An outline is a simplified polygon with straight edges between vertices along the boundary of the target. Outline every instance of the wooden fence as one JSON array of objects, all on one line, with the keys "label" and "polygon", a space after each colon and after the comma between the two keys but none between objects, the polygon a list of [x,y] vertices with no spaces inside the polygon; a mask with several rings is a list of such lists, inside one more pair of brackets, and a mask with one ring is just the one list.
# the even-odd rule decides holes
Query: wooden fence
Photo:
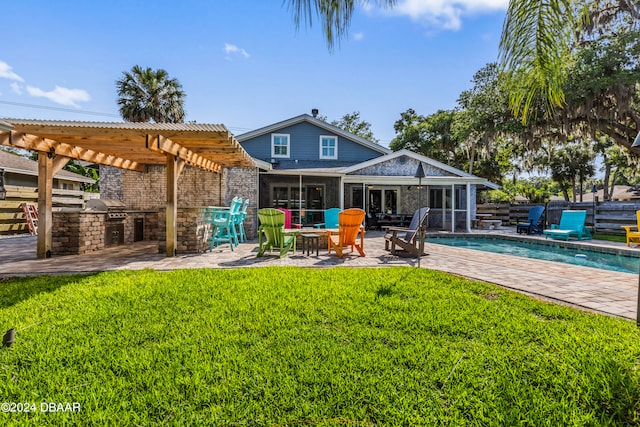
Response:
[{"label": "wooden fence", "polygon": [[[640,202],[624,201],[595,202],[576,202],[554,201],[545,204],[544,216],[545,220],[545,227],[559,223],[561,215],[563,210],[587,210],[586,225],[594,231],[616,234],[625,234],[621,226],[626,225],[636,224],[636,211],[640,210]],[[497,204],[477,204],[477,213],[490,214],[496,219],[502,220],[503,225],[514,224],[518,222],[526,222],[529,209],[536,204],[518,204],[501,203]]]},{"label": "wooden fence", "polygon": [[[33,187],[15,186],[8,185],[6,188],[7,192],[5,200],[0,200],[0,234],[20,234],[29,232],[24,213],[21,207],[22,203],[28,203],[37,204],[38,195],[37,189]],[[52,203],[54,208],[69,207],[82,208],[86,199],[94,195],[94,193],[86,193],[82,191],[74,190],[53,189]],[[95,197],[100,196],[96,192]]]}]

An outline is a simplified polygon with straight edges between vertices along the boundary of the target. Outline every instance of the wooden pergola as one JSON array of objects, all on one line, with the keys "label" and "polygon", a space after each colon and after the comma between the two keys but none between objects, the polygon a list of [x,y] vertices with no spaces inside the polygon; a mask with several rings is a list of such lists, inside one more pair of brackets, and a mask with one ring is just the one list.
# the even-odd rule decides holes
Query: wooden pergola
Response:
[{"label": "wooden pergola", "polygon": [[0,129],[0,144],[38,152],[38,209],[39,213],[37,251],[38,258],[50,257],[52,241],[52,197],[53,175],[66,165],[69,160],[75,159],[118,168],[145,172],[147,165],[166,165],[167,200],[166,205],[166,256],[174,256],[176,245],[177,191],[177,180],[186,164],[218,174],[224,166],[254,167],[255,163],[223,124],[203,124],[141,123],[123,122],[119,123],[2,119]]}]

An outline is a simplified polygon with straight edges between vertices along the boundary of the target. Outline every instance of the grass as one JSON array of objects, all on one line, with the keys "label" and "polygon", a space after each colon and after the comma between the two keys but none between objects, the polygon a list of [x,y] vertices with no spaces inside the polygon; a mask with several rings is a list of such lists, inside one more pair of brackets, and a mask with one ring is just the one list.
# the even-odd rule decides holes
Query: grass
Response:
[{"label": "grass", "polygon": [[614,234],[596,233],[593,235],[593,239],[600,240],[616,242],[626,243],[626,235]]},{"label": "grass", "polygon": [[637,425],[640,421],[640,332],[633,322],[579,311],[538,301],[497,287],[431,271],[400,267],[380,269],[322,269],[268,268],[264,269],[112,272],[86,276],[61,276],[16,279],[0,283],[0,328],[17,327],[15,346],[0,349],[0,387],[4,402],[29,402],[80,403],[80,413],[0,413],[2,425],[191,425],[242,426],[337,425],[382,426],[459,425]]}]

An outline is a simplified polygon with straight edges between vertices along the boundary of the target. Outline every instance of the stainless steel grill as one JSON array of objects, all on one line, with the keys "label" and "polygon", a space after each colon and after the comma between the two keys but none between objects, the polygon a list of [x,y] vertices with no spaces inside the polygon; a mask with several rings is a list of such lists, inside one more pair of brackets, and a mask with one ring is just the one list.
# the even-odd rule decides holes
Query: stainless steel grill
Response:
[{"label": "stainless steel grill", "polygon": [[111,199],[93,199],[86,202],[86,209],[99,212],[106,212],[108,220],[123,220],[128,216],[124,209],[126,208],[125,204],[117,200]]}]

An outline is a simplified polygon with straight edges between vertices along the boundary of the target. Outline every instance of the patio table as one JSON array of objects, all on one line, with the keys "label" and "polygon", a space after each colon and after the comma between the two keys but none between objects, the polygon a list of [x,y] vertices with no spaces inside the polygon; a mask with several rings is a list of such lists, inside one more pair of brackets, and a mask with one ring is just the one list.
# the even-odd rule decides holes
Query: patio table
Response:
[{"label": "patio table", "polygon": [[482,222],[487,220],[491,218],[492,216],[492,214],[476,214],[476,221],[475,219],[476,224],[476,228],[483,228],[483,226]]},{"label": "patio table", "polygon": [[313,233],[301,233],[300,235],[302,238],[302,253],[304,254],[306,246],[307,256],[309,256],[310,252],[313,252],[314,244],[315,246],[316,256],[320,255],[319,254],[319,234]]}]

